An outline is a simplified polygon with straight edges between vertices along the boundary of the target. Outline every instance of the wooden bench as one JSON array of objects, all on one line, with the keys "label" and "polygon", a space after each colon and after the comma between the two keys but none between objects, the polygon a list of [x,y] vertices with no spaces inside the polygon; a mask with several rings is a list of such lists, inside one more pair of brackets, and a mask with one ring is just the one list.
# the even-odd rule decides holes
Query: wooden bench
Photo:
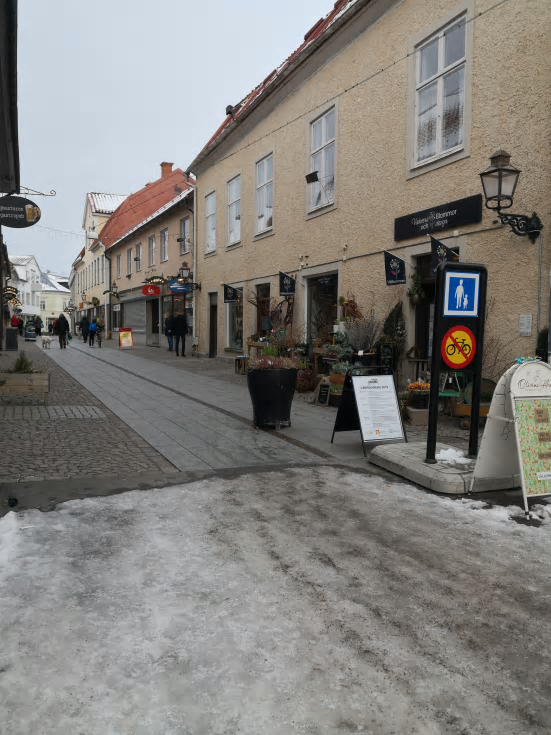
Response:
[{"label": "wooden bench", "polygon": [[0,373],[0,394],[7,393],[42,393],[44,397],[44,405],[48,405],[48,394],[50,390],[50,377],[49,373]]}]

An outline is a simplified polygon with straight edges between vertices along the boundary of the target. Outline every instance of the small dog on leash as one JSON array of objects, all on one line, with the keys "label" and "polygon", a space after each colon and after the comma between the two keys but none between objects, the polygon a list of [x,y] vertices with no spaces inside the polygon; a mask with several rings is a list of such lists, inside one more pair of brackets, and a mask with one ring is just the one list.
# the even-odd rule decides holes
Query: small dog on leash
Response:
[{"label": "small dog on leash", "polygon": [[42,345],[43,349],[50,349],[51,343],[51,338],[48,336],[42,336]]}]

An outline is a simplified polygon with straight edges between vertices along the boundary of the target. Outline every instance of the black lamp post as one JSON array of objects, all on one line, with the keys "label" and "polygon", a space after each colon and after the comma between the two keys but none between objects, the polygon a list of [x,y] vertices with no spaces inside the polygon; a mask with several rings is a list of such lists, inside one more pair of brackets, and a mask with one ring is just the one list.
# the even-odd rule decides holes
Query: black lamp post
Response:
[{"label": "black lamp post", "polygon": [[519,236],[527,236],[533,244],[543,228],[541,221],[534,211],[531,216],[503,213],[502,210],[512,207],[517,184],[521,171],[510,163],[511,155],[501,149],[494,153],[490,158],[490,166],[480,173],[481,180],[485,198],[486,207],[496,212],[502,224],[509,224],[513,232]]}]

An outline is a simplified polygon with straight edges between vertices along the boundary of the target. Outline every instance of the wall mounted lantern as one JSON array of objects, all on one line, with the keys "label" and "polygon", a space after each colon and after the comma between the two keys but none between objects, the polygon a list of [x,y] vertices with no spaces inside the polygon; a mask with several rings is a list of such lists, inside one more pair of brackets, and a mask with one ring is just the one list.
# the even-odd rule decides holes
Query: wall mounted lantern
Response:
[{"label": "wall mounted lantern", "polygon": [[480,173],[481,180],[484,193],[486,207],[496,212],[502,224],[508,224],[517,236],[527,236],[533,244],[543,228],[541,221],[534,211],[531,216],[503,213],[502,210],[511,208],[513,204],[515,191],[521,171],[510,163],[511,155],[502,149],[495,152],[490,158],[490,166]]}]

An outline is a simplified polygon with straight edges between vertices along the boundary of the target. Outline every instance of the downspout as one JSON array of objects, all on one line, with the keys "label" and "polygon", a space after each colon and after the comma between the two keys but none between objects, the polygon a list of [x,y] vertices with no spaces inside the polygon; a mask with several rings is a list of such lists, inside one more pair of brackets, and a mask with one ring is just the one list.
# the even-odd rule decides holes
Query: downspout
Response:
[{"label": "downspout", "polygon": [[540,326],[541,297],[541,286],[542,264],[543,242],[543,236],[540,230],[539,245],[538,274],[538,295],[537,308],[536,331],[536,338],[539,338]]}]

